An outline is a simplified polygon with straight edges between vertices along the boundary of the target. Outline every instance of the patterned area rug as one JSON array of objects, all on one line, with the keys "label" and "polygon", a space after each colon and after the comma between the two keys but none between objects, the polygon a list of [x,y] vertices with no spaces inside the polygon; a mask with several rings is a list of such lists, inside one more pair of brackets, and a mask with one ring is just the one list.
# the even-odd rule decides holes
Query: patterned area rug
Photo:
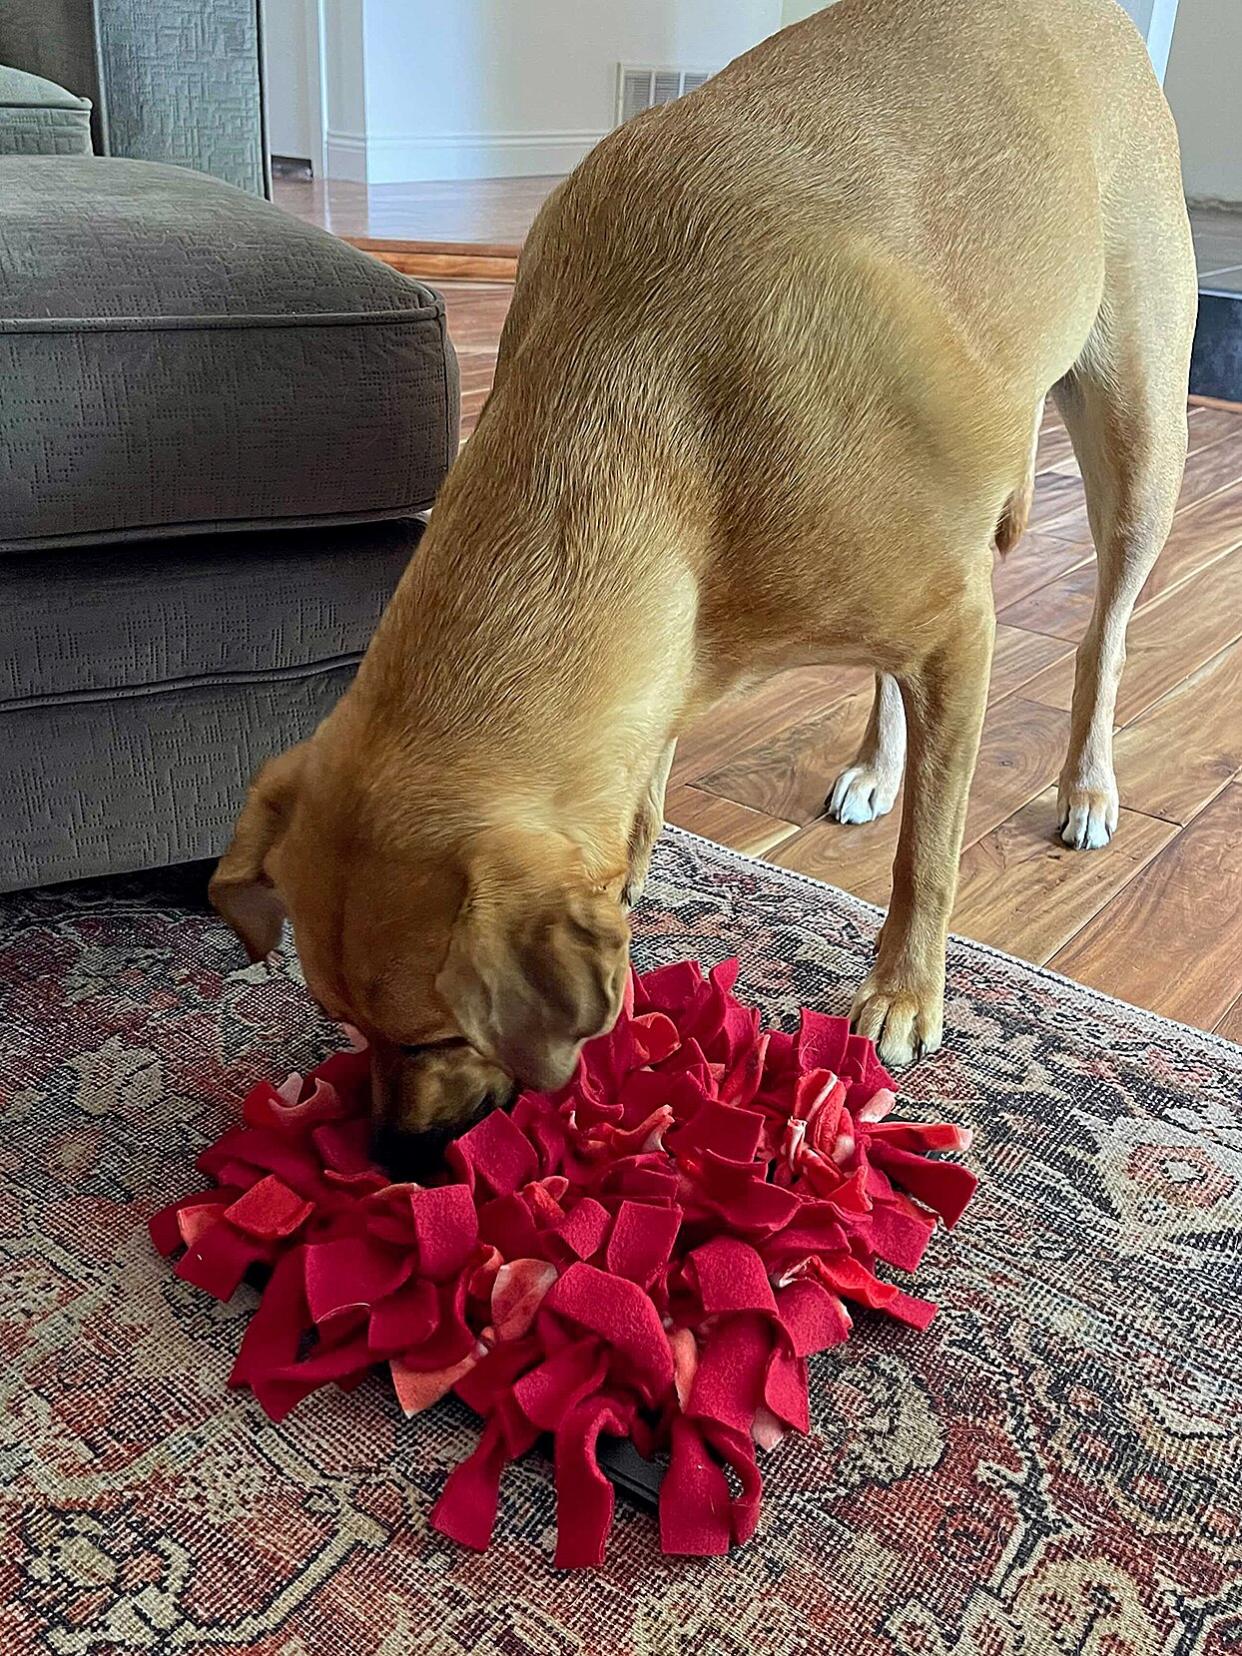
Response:
[{"label": "patterned area rug", "polygon": [[[259,1656],[641,1656],[1223,1656],[1242,1647],[1242,1049],[1147,1016],[972,944],[951,951],[948,1048],[905,1080],[911,1106],[974,1125],[982,1189],[954,1237],[937,1236],[920,1281],[944,1309],[926,1335],[860,1314],[854,1339],[814,1363],[811,1438],[789,1440],[765,1458],[766,1500],[756,1539],[723,1561],[662,1560],[651,1515],[621,1501],[606,1568],[567,1576],[552,1569],[553,1495],[548,1466],[528,1459],[506,1477],[496,1543],[486,1556],[467,1555],[429,1530],[426,1516],[447,1472],[476,1438],[461,1404],[406,1423],[379,1378],[351,1396],[316,1394],[278,1428],[224,1382],[251,1304],[247,1289],[225,1308],[177,1281],[149,1249],[143,1219],[164,1198],[194,1186],[193,1154],[220,1132],[252,1079],[312,1063],[333,1045],[287,968],[236,970],[237,947],[182,876],[7,898],[0,909],[0,1534],[0,1652],[88,1656],[229,1650]],[[871,950],[875,912],[836,891],[671,832],[637,923],[637,963],[742,955],[741,988],[787,1025],[801,1002],[842,1010]]]}]

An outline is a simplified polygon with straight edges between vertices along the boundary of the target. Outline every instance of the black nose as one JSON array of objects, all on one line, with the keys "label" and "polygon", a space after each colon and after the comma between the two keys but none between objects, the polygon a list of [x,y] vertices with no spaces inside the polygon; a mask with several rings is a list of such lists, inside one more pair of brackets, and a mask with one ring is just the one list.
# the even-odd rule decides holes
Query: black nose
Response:
[{"label": "black nose", "polygon": [[445,1172],[444,1151],[454,1135],[446,1130],[434,1129],[417,1133],[408,1132],[388,1125],[376,1129],[372,1135],[371,1152],[373,1158],[395,1181],[425,1183]]}]

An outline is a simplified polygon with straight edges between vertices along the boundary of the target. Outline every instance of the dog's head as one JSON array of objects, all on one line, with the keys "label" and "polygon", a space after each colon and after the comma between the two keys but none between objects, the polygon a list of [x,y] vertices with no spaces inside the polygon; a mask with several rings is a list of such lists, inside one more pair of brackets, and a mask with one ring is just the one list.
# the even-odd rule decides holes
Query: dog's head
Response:
[{"label": "dog's head", "polygon": [[[368,804],[368,791],[342,787],[339,774],[326,772],[308,743],[271,761],[258,776],[209,888],[212,901],[256,961],[275,949],[287,914],[310,991],[330,1016],[358,1027],[371,1045],[375,1122],[380,1152],[397,1171],[409,1172],[488,1108],[508,1100],[517,1085],[551,1091],[572,1077],[583,1042],[610,1029],[619,1011],[628,961],[628,924],[612,883],[592,882],[580,850],[564,836],[521,826],[488,827],[447,836],[387,828]],[[401,822],[416,820],[417,800],[404,800]]]}]

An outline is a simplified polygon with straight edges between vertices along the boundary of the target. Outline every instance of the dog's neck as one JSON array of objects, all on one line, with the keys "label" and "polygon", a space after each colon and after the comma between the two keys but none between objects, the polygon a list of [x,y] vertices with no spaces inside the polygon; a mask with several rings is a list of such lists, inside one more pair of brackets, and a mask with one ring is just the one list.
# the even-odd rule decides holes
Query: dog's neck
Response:
[{"label": "dog's neck", "polygon": [[495,483],[500,466],[476,436],[461,461],[371,646],[352,694],[368,707],[371,727],[400,731],[422,779],[436,765],[438,803],[470,820],[446,821],[446,838],[472,824],[523,825],[563,833],[581,847],[589,869],[605,884],[624,863],[637,809],[694,693],[698,580],[667,502],[654,503],[632,476],[608,491],[577,486],[555,505],[511,495]]}]

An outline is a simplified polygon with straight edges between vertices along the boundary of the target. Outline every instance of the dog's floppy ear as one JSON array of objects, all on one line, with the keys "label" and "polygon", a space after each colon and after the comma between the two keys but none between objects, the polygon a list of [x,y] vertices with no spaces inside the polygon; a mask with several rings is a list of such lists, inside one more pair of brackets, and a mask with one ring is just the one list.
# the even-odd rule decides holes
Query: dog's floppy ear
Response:
[{"label": "dog's floppy ear", "polygon": [[265,861],[287,825],[299,783],[307,746],[304,742],[267,762],[253,780],[229,847],[219,861],[208,888],[211,903],[240,938],[252,962],[266,957],[279,943],[285,908],[265,868]]},{"label": "dog's floppy ear", "polygon": [[480,836],[467,873],[467,891],[435,986],[471,1045],[530,1087],[553,1091],[571,1078],[583,1042],[610,1029],[619,1014],[628,964],[629,926],[618,900],[588,880],[580,855],[557,837],[521,833]]}]

